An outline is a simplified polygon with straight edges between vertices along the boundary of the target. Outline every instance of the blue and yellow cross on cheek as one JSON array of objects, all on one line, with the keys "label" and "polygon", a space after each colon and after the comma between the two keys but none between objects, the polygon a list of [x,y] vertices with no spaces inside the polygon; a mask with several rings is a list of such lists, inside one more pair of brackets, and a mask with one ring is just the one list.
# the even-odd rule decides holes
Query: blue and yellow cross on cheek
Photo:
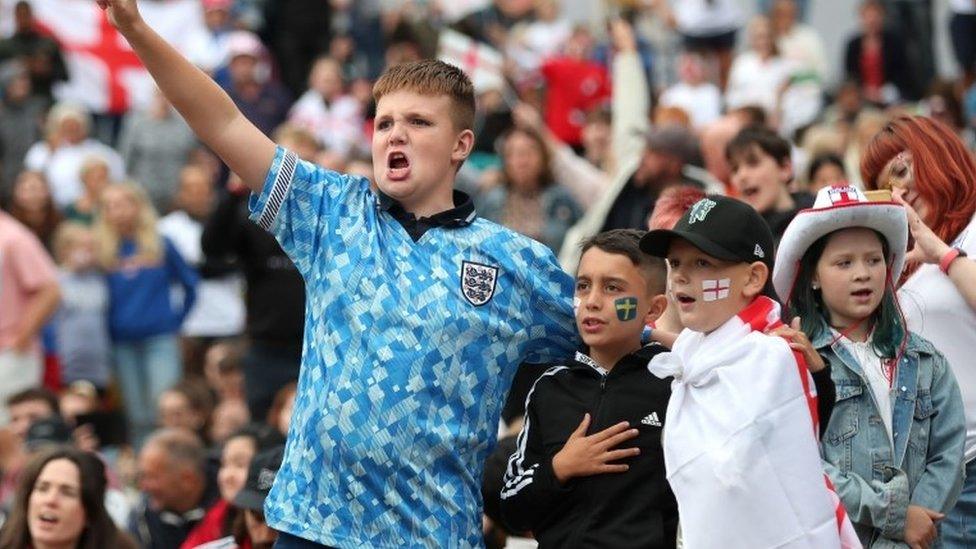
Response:
[{"label": "blue and yellow cross on cheek", "polygon": [[624,297],[616,299],[614,302],[618,320],[623,321],[628,321],[636,319],[637,315],[637,297]]}]

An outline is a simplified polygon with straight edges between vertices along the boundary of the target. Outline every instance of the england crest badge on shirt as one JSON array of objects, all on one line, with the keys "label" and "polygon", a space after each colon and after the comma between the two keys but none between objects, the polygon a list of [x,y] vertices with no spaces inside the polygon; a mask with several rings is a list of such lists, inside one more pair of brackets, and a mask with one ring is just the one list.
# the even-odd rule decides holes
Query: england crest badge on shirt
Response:
[{"label": "england crest badge on shirt", "polygon": [[462,261],[461,290],[466,300],[474,306],[480,306],[490,301],[495,292],[498,274],[498,267],[467,261]]}]

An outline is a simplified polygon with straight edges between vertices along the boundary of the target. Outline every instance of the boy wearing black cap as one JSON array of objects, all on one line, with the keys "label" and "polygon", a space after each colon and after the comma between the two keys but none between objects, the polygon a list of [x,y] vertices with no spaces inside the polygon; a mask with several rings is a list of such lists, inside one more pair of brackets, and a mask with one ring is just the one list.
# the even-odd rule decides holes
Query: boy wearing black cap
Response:
[{"label": "boy wearing black cap", "polygon": [[665,427],[664,452],[668,480],[677,498],[685,548],[717,547],[758,549],[776,547],[860,547],[847,517],[822,470],[817,438],[817,400],[805,358],[784,339],[764,333],[781,326],[780,308],[769,280],[773,256],[773,239],[767,224],[751,206],[727,197],[709,196],[696,203],[671,230],[653,230],[640,241],[643,252],[668,259],[669,287],[684,329],[669,352],[655,356],[647,368],[658,377],[674,376]]}]

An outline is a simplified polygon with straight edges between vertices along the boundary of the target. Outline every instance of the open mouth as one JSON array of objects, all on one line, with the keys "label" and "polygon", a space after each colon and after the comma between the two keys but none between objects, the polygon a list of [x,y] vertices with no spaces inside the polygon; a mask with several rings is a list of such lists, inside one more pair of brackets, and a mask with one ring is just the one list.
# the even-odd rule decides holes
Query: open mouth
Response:
[{"label": "open mouth", "polygon": [[870,297],[873,293],[873,291],[869,289],[862,289],[852,292],[851,291],[851,295],[857,298],[865,299]]},{"label": "open mouth", "polygon": [[388,172],[390,179],[397,180],[405,179],[410,174],[410,162],[408,158],[404,153],[397,151],[389,153],[387,161]]},{"label": "open mouth", "polygon": [[697,300],[686,294],[681,293],[677,293],[675,296],[676,301],[681,304],[689,304],[693,303]]},{"label": "open mouth", "polygon": [[54,514],[50,513],[42,513],[37,517],[41,523],[53,525],[59,521],[58,517]]}]

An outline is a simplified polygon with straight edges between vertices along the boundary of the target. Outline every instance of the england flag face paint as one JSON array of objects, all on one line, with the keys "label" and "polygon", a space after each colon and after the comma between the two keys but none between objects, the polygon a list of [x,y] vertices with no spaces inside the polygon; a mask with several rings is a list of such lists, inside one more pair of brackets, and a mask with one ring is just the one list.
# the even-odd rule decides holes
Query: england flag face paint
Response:
[{"label": "england flag face paint", "polygon": [[702,299],[706,302],[710,302],[728,298],[730,293],[730,278],[716,279],[706,279],[702,281]]}]

